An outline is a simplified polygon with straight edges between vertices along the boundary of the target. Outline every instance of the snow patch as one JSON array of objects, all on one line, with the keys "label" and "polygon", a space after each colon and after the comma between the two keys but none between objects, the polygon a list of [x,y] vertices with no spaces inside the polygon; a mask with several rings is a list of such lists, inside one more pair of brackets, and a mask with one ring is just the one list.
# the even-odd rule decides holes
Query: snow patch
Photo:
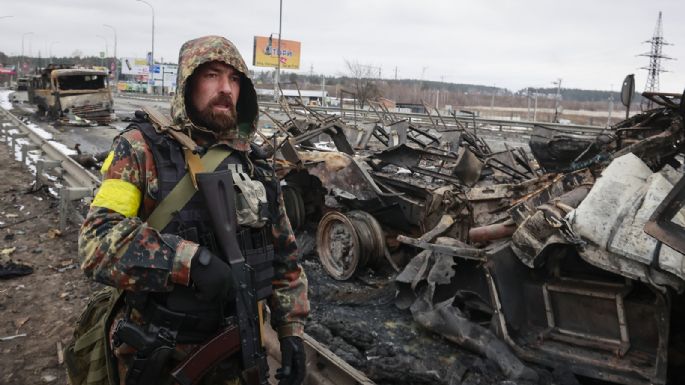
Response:
[{"label": "snow patch", "polygon": [[33,123],[27,123],[26,125],[29,129],[42,138],[46,140],[51,140],[54,136],[40,127]]},{"label": "snow patch", "polygon": [[10,101],[9,100],[9,95],[15,91],[9,90],[0,90],[0,107],[10,111],[13,107]]},{"label": "snow patch", "polygon": [[59,142],[54,141],[50,141],[50,145],[51,144],[59,151],[63,154],[68,156],[77,154],[78,153],[74,150]]}]

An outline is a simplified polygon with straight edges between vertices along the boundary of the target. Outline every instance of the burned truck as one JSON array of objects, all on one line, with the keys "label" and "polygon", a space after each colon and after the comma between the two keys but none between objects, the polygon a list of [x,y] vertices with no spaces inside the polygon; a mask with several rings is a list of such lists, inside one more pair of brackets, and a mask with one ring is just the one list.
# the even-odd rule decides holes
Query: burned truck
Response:
[{"label": "burned truck", "polygon": [[[272,141],[278,150],[274,163],[283,182],[286,207],[294,227],[315,226],[318,256],[324,269],[337,280],[350,280],[366,267],[390,266],[395,269],[396,306],[409,311],[417,323],[449,340],[492,359],[509,378],[536,381],[538,368],[563,366],[579,376],[627,384],[673,384],[685,382],[685,330],[682,326],[685,306],[685,247],[678,237],[685,229],[682,180],[685,106],[682,95],[646,95],[662,106],[635,116],[599,133],[560,131],[542,125],[534,128],[529,152],[518,149],[495,153],[474,133],[455,123],[422,126],[388,116],[387,111],[367,129],[347,126],[339,117],[322,115],[303,106],[284,106],[290,120],[276,124],[282,139]],[[653,212],[667,218],[656,224],[647,225]],[[677,184],[677,193],[656,209]],[[645,224],[658,239],[644,233]]]},{"label": "burned truck", "polygon": [[29,102],[36,105],[39,115],[46,115],[50,118],[65,123],[69,121],[78,120],[87,123],[107,124],[112,121],[113,109],[113,101],[108,81],[108,74],[104,71],[89,69],[74,68],[62,65],[50,65],[33,76],[29,90]]}]

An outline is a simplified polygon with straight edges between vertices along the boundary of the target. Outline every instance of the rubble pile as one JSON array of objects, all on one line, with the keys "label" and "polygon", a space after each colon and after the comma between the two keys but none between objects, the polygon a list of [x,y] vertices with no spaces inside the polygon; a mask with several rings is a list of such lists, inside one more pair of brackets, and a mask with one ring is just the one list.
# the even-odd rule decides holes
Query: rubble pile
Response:
[{"label": "rubble pile", "polygon": [[[412,383],[471,383],[477,370],[454,377],[455,363],[473,355],[448,350],[453,343],[479,355],[499,369],[484,382],[506,378],[521,383],[543,383],[559,364],[578,376],[623,383],[644,384],[678,383],[684,376],[682,362],[685,351],[685,335],[680,317],[685,279],[685,248],[680,235],[669,233],[685,226],[681,182],[685,108],[681,97],[664,97],[662,107],[642,113],[594,135],[539,126],[534,129],[528,149],[512,148],[496,153],[473,130],[447,128],[442,117],[427,117],[431,124],[417,124],[402,120],[377,105],[378,121],[351,124],[338,115],[321,115],[300,104],[282,104],[290,120],[276,123],[279,131],[266,140],[283,184],[287,210],[293,226],[306,234],[316,233],[316,252],[329,280],[322,287],[312,284],[315,315],[307,330],[377,381]],[[432,365],[430,353],[397,348],[396,336],[383,336],[410,314],[413,320],[412,336],[419,339],[416,324],[451,342],[439,340],[441,364]],[[379,356],[409,370],[411,379],[388,377],[389,368],[379,364]],[[330,307],[337,301],[345,310]],[[317,271],[312,260],[307,269]]]}]

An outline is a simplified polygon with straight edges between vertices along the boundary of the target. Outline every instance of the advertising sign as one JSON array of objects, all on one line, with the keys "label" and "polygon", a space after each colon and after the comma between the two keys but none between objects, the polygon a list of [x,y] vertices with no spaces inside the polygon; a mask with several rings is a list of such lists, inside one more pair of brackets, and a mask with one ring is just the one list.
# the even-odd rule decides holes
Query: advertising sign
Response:
[{"label": "advertising sign", "polygon": [[[254,36],[253,65],[260,67],[277,67],[278,59],[278,45],[279,39],[270,37]],[[281,50],[280,60],[281,62],[280,67],[286,69],[299,69],[300,63],[300,53],[301,43],[297,41],[285,40],[280,40]]]},{"label": "advertising sign", "polygon": [[121,74],[126,75],[147,76],[149,73],[149,69],[147,61],[145,58],[134,58],[121,58]]},{"label": "advertising sign", "polygon": [[161,65],[157,64],[154,66],[153,75],[154,85],[158,87],[163,86],[172,89],[176,87],[177,73],[178,65],[167,65],[169,64]]}]

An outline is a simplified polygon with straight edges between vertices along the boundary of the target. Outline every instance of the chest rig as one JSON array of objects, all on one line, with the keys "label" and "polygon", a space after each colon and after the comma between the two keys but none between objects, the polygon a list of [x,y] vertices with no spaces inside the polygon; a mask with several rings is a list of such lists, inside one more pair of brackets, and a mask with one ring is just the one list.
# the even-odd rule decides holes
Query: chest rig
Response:
[{"label": "chest rig", "polygon": [[[257,300],[266,299],[272,293],[273,264],[274,255],[271,223],[277,219],[278,211],[277,204],[278,184],[268,177],[273,171],[252,163],[243,153],[234,151],[219,163],[215,170],[228,170],[232,172],[236,197],[236,212],[240,226],[237,236],[241,252],[252,272]],[[170,293],[151,293],[146,301],[144,316],[152,323],[168,323],[170,318],[181,318],[172,320],[180,329],[179,342],[201,340],[218,328],[220,320],[234,310],[227,304],[210,303],[198,301],[192,287],[177,285]],[[157,191],[147,191],[159,202],[163,202],[188,172],[184,152],[181,145],[167,134],[157,132],[153,125],[145,121],[139,121],[134,124],[141,132],[152,153],[158,177]],[[163,228],[158,230],[162,233],[174,234],[208,248],[217,256],[221,256],[210,220],[209,211],[200,192],[196,191],[183,207],[174,211],[171,218]]]}]

